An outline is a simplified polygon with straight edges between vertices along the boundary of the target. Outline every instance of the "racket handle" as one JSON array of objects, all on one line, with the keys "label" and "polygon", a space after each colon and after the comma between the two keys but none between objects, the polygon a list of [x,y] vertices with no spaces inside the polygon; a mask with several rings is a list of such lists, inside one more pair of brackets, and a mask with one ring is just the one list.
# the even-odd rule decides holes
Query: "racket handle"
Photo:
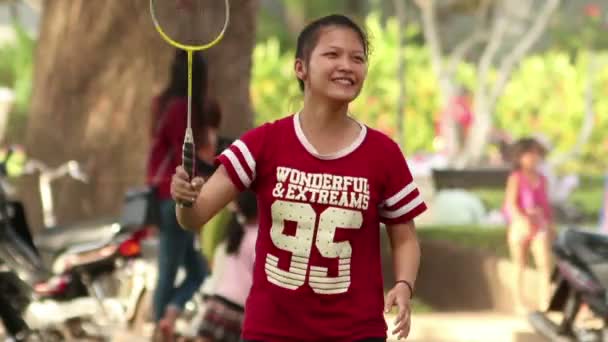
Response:
[{"label": "racket handle", "polygon": [[191,181],[194,177],[195,175],[194,166],[194,144],[190,142],[184,142],[182,159],[184,168],[188,174]]},{"label": "racket handle", "polygon": [[[182,157],[182,165],[188,174],[189,176],[189,180],[193,179],[195,175],[194,162],[194,143],[188,139],[186,139],[183,144]],[[192,202],[182,202],[181,206],[191,208],[193,204]]]}]

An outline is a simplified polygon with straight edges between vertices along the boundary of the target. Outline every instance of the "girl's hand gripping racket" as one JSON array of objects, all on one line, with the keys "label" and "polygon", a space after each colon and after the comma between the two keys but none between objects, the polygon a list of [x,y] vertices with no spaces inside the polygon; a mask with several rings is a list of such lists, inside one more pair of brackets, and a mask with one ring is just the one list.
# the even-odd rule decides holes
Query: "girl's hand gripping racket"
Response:
[{"label": "girl's hand gripping racket", "polygon": [[[192,69],[193,52],[202,51],[212,47],[221,41],[226,31],[229,21],[229,0],[220,1],[216,0],[150,0],[150,12],[155,27],[162,38],[172,46],[186,51],[188,56],[188,103],[187,124],[182,151],[183,166],[192,180],[195,175],[195,147],[191,123]],[[183,206],[191,207],[193,203],[179,203]],[[218,7],[223,6],[223,10]]]}]

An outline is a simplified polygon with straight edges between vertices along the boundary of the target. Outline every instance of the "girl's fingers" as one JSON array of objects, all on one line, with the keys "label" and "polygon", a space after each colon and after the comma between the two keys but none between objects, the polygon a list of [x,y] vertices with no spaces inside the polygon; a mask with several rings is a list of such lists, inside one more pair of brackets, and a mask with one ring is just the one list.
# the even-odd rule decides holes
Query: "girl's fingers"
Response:
[{"label": "girl's fingers", "polygon": [[183,167],[181,165],[176,168],[175,176],[176,176],[180,179],[185,181],[189,181],[189,176],[188,174]]},{"label": "girl's fingers", "polygon": [[179,190],[174,190],[172,193],[174,199],[184,200],[188,200],[189,202],[192,198],[196,198],[198,195],[196,192]]},{"label": "girl's fingers", "polygon": [[395,327],[392,333],[395,334],[402,331],[406,323],[406,310],[405,310],[401,307],[400,306],[398,314],[394,321]]},{"label": "girl's fingers", "polygon": [[192,187],[197,191],[198,191],[201,189],[205,182],[203,178],[199,177],[195,177],[191,182]]}]

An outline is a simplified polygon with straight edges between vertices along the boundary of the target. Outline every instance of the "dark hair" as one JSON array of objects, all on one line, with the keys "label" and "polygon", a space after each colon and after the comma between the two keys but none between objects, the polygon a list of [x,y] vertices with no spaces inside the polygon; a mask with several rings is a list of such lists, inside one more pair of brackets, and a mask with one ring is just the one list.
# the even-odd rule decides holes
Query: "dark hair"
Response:
[{"label": "dark hair", "polygon": [[220,128],[221,120],[221,110],[218,102],[214,99],[210,99],[205,103],[205,107],[203,108],[204,120],[202,123],[200,121],[196,126],[193,121],[193,126],[198,128],[194,129],[193,130],[195,145],[197,148],[205,146],[209,143],[209,136],[208,132],[209,128],[216,129],[216,130]]},{"label": "dark hair", "polygon": [[[209,127],[218,127],[220,114],[219,107],[216,102],[211,108],[208,97],[208,69],[207,62],[203,55],[199,52],[193,53],[192,68],[192,120],[193,132],[197,141],[206,141],[206,139],[200,139],[206,135],[204,128]],[[152,124],[155,125],[159,122],[160,116],[166,109],[172,99],[178,97],[187,98],[188,94],[188,74],[187,53],[180,49],[176,49],[170,69],[169,80],[167,86],[159,96],[156,117]]]},{"label": "dark hair", "polygon": [[511,160],[514,168],[519,170],[521,167],[520,160],[522,156],[526,153],[533,152],[537,152],[543,157],[546,155],[547,151],[544,145],[537,140],[533,138],[529,137],[525,137],[518,140],[512,145],[510,155]]},{"label": "dark hair", "polygon": [[[346,16],[337,14],[333,14],[318,19],[310,23],[302,30],[297,39],[295,58],[307,61],[318,41],[322,29],[333,26],[338,27],[348,28],[354,31],[359,37],[363,46],[364,51],[366,58],[369,56],[369,42],[366,32],[357,24],[351,19]],[[302,91],[304,90],[304,82],[300,79],[297,80]]]},{"label": "dark hair", "polygon": [[219,129],[221,122],[221,109],[219,104],[216,99],[209,99],[206,104],[205,111],[207,119],[206,120],[206,124],[210,127],[214,128]]},{"label": "dark hair", "polygon": [[237,208],[237,212],[232,217],[228,225],[226,252],[228,254],[234,254],[238,253],[245,231],[243,225],[240,224],[237,219],[237,214],[243,215],[247,221],[257,218],[257,200],[255,194],[248,190],[246,190],[238,195],[236,202]]}]

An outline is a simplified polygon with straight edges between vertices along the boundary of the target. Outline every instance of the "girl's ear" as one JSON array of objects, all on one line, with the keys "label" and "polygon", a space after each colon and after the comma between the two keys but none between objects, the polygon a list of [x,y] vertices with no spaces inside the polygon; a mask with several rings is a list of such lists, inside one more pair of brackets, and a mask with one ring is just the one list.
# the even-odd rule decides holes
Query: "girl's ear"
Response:
[{"label": "girl's ear", "polygon": [[307,72],[306,70],[306,66],[304,60],[297,58],[295,61],[294,66],[294,70],[297,78],[303,81],[305,81]]}]

